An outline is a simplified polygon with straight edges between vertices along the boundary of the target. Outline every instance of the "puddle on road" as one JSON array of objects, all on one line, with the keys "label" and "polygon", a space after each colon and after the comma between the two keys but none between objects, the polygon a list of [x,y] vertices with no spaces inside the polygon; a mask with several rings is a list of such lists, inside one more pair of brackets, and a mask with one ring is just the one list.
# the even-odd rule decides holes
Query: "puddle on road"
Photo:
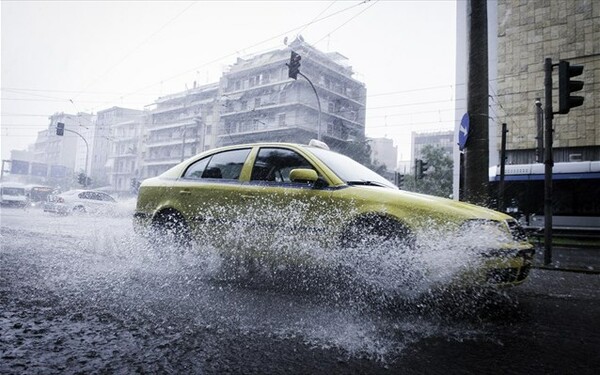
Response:
[{"label": "puddle on road", "polygon": [[[306,240],[295,238],[270,244],[267,249],[285,258],[291,251],[318,262],[327,261],[338,273],[323,272],[299,264],[291,269],[260,265],[251,277],[242,265],[231,274],[228,264],[211,245],[197,246],[186,252],[174,246],[158,253],[148,241],[133,234],[128,219],[94,219],[86,219],[93,224],[83,235],[74,240],[75,248],[65,247],[67,262],[46,275],[46,284],[55,286],[60,293],[69,290],[72,296],[115,308],[121,320],[131,319],[155,327],[167,325],[173,329],[190,330],[216,327],[232,334],[249,332],[270,337],[302,339],[309,347],[341,349],[349,355],[381,360],[399,355],[410,345],[426,338],[441,337],[451,340],[467,340],[486,335],[485,325],[471,323],[479,320],[491,306],[503,305],[507,310],[516,309],[516,302],[502,293],[439,291],[439,286],[447,284],[468,267],[476,265],[479,260],[476,249],[482,244],[481,233],[471,237],[471,246],[465,243],[465,237],[450,237],[441,233],[422,233],[417,238],[417,251],[400,247],[393,249],[360,249],[352,253],[334,253]],[[254,237],[242,235],[245,228],[235,228],[226,239],[255,245]],[[288,243],[300,244],[292,249]]]}]

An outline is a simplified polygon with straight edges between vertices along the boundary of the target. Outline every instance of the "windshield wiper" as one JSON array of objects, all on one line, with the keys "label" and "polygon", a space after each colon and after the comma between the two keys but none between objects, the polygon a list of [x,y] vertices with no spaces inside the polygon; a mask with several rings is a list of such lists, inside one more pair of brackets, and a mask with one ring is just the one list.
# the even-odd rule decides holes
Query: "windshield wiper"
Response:
[{"label": "windshield wiper", "polygon": [[387,187],[387,186],[381,183],[373,181],[361,180],[358,180],[354,181],[347,181],[347,184],[352,186],[354,185],[373,186],[383,187]]}]

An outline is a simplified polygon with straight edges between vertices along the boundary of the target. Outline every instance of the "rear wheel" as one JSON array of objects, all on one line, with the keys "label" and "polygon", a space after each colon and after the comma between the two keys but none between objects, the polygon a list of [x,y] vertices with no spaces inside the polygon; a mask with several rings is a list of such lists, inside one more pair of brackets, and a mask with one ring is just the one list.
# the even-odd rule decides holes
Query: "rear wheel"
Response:
[{"label": "rear wheel", "polygon": [[181,214],[176,211],[171,210],[158,213],[153,220],[152,225],[152,229],[153,245],[161,250],[174,245],[183,250],[189,250],[191,247],[191,234],[187,223]]}]

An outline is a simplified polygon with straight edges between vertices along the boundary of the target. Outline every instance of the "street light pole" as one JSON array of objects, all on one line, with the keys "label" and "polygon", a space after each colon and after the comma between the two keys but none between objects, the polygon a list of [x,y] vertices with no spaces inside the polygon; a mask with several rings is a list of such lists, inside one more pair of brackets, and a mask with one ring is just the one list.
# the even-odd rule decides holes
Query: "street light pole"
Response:
[{"label": "street light pole", "polygon": [[84,171],[86,178],[84,182],[84,187],[87,187],[88,175],[88,166],[89,150],[89,146],[87,140],[79,133],[75,131],[68,129],[65,128],[64,131],[70,132],[75,134],[79,136],[84,142],[86,146],[86,157],[85,162]]},{"label": "street light pole", "polygon": [[321,111],[322,113],[320,99],[316,89],[310,79],[300,72],[298,72],[299,75],[303,77],[308,81],[312,88],[315,94],[317,99],[318,109],[318,115],[317,134],[317,138],[320,142],[321,140]]}]

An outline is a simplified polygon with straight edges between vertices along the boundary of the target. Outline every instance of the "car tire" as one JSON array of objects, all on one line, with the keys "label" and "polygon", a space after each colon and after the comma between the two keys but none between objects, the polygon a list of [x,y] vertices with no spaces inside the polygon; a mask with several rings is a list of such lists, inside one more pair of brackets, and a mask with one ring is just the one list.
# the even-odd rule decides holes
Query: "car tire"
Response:
[{"label": "car tire", "polygon": [[172,210],[168,210],[160,213],[155,216],[152,222],[152,226],[151,230],[152,236],[151,240],[155,248],[161,250],[174,244],[178,248],[182,250],[189,250],[192,244],[190,231],[186,221],[182,215],[176,211]]}]

